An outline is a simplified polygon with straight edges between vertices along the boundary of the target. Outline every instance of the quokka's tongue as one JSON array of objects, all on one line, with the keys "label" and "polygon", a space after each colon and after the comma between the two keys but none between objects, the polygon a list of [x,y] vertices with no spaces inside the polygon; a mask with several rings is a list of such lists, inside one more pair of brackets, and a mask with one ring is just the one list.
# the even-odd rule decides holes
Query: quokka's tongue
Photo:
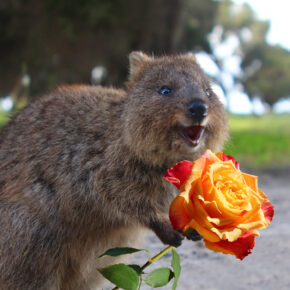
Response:
[{"label": "quokka's tongue", "polygon": [[199,125],[195,125],[195,126],[188,127],[183,130],[183,133],[186,138],[192,143],[190,144],[194,146],[198,145],[199,142],[204,132],[204,127],[203,127]]}]

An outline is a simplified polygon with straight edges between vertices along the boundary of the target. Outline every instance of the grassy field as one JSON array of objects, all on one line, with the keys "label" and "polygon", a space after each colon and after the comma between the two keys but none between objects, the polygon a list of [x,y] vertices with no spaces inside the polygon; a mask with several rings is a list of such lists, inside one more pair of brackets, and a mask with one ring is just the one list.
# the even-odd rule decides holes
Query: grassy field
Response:
[{"label": "grassy field", "polygon": [[8,114],[3,111],[0,109],[0,130],[1,128],[9,119]]},{"label": "grassy field", "polygon": [[290,114],[277,115],[269,114],[261,117],[249,116],[237,116],[231,115],[230,119],[231,139],[227,144],[224,151],[233,156],[244,166],[251,168],[282,168],[286,166],[290,166]]},{"label": "grassy field", "polygon": [[[230,122],[231,138],[227,144],[224,151],[233,156],[242,164],[240,165],[250,168],[282,168],[286,166],[290,167],[290,114],[279,115],[269,114],[261,117],[249,116],[240,116],[230,115]],[[0,111],[0,128],[8,121],[8,115]]]}]

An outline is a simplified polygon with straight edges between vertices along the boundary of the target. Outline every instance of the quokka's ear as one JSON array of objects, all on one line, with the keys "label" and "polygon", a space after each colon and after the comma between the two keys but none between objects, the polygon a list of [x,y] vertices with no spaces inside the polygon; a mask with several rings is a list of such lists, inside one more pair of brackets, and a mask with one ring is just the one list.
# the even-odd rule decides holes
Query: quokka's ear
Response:
[{"label": "quokka's ear", "polygon": [[196,62],[196,56],[191,52],[189,52],[183,55],[190,59]]},{"label": "quokka's ear", "polygon": [[129,62],[130,70],[129,68],[130,77],[131,79],[145,63],[153,59],[144,53],[139,51],[134,51],[130,53],[129,58]]}]

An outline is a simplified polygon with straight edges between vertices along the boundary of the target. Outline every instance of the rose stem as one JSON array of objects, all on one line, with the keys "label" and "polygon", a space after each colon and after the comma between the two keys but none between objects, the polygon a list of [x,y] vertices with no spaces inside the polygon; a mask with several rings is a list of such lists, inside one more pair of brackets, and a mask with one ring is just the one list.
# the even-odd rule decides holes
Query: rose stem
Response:
[{"label": "rose stem", "polygon": [[[168,246],[156,255],[148,260],[141,268],[141,270],[143,270],[162,257],[167,253],[173,249],[174,247],[172,246]],[[189,234],[193,231],[193,229],[189,228],[184,232],[182,234],[183,236],[187,236]],[[117,286],[112,289],[113,290],[115,290],[120,289]]]},{"label": "rose stem", "polygon": [[[143,270],[153,263],[154,262],[161,258],[162,257],[167,253],[173,249],[175,247],[171,246],[168,246],[159,253],[152,258],[147,261],[141,268],[141,270]],[[190,228],[189,228],[184,232],[182,234],[183,236],[187,236],[189,234],[194,230]]]},{"label": "rose stem", "polygon": [[141,268],[143,270],[153,263],[154,262],[161,258],[162,257],[167,253],[173,249],[175,247],[171,246],[168,246],[159,253],[147,261]]},{"label": "rose stem", "polygon": [[[144,270],[146,268],[154,262],[161,258],[162,257],[168,252],[174,248],[173,246],[168,246],[159,253],[153,257],[148,260],[141,268],[141,270]],[[112,290],[116,290],[119,289],[117,286],[112,289]]]}]

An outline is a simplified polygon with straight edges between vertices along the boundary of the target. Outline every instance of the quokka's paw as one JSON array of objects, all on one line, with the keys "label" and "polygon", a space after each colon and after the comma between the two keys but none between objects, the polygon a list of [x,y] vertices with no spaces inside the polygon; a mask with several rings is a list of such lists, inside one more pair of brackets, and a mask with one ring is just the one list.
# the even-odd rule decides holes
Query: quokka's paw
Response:
[{"label": "quokka's paw", "polygon": [[159,239],[165,244],[176,247],[180,246],[184,237],[181,233],[173,229],[173,228],[169,220],[161,215],[160,216],[160,217],[155,219],[151,222],[149,227],[153,230]]},{"label": "quokka's paw", "polygon": [[170,229],[170,231],[168,230],[165,234],[164,236],[160,237],[161,241],[165,244],[167,244],[171,246],[178,247],[182,244],[182,240],[184,239],[184,236],[177,231],[173,230],[175,229]]},{"label": "quokka's paw", "polygon": [[204,238],[200,235],[199,234],[196,230],[194,230],[186,236],[187,239],[193,241],[198,241]]}]

